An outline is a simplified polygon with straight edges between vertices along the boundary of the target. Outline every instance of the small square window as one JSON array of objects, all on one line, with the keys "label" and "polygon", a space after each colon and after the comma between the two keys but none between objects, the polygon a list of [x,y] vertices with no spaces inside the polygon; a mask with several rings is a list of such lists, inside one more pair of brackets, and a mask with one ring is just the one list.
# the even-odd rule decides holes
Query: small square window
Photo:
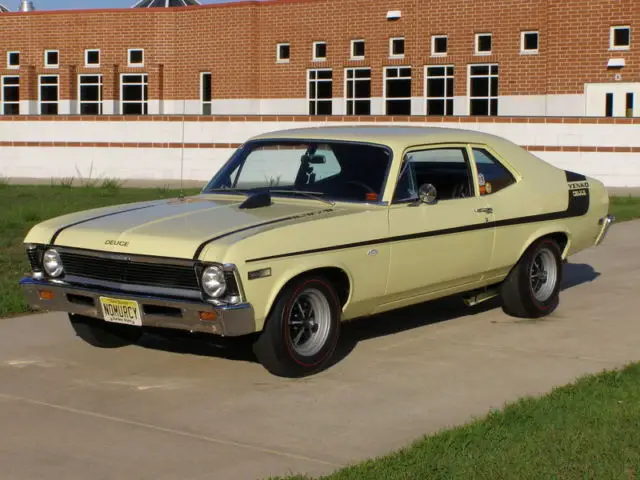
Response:
[{"label": "small square window", "polygon": [[431,54],[434,56],[446,56],[448,52],[448,36],[438,35],[440,36],[432,36],[431,49]]},{"label": "small square window", "polygon": [[322,61],[326,60],[327,56],[327,46],[326,42],[314,42],[313,47],[313,60],[318,61]]},{"label": "small square window", "polygon": [[85,65],[88,66],[95,67],[99,67],[100,65],[100,50],[94,49],[92,50],[85,50]]},{"label": "small square window", "polygon": [[535,54],[539,52],[539,32],[522,32],[521,37],[521,53],[531,54]]},{"label": "small square window", "polygon": [[479,54],[486,55],[491,54],[492,50],[492,34],[488,33],[484,33],[480,34],[476,34],[476,40],[475,44],[476,50],[475,54]]},{"label": "small square window", "polygon": [[619,26],[611,28],[610,37],[610,50],[627,50],[630,48],[631,40],[631,28],[628,26]]},{"label": "small square window", "polygon": [[16,69],[20,67],[20,52],[14,51],[7,53],[7,67],[10,69]]},{"label": "small square window", "polygon": [[51,68],[55,68],[59,67],[59,51],[55,50],[46,50],[44,56],[45,63],[45,67]]},{"label": "small square window", "polygon": [[405,50],[405,39],[401,37],[397,38],[390,38],[390,58],[404,58]]},{"label": "small square window", "polygon": [[365,58],[365,40],[352,40],[351,45],[351,59],[357,60],[361,60]]},{"label": "small square window", "polygon": [[277,52],[276,50],[277,58],[277,62],[280,63],[289,63],[290,59],[290,44],[286,43],[281,43],[277,45]]},{"label": "small square window", "polygon": [[142,66],[144,63],[144,49],[128,49],[128,66]]}]

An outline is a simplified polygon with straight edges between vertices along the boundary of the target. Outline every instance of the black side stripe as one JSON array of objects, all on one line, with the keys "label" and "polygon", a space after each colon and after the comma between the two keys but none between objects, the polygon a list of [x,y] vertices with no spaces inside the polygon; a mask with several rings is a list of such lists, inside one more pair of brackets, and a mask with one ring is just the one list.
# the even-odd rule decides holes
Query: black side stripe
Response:
[{"label": "black side stripe", "polygon": [[[547,221],[583,216],[587,213],[589,206],[589,187],[583,189],[584,195],[578,196],[574,195],[574,190],[568,189],[568,206],[566,210],[544,214],[506,219],[497,221],[430,231],[372,240],[307,250],[250,259],[246,260],[246,264],[269,260],[331,251],[397,242],[472,231]],[[581,180],[574,180],[572,175],[572,182]],[[569,171],[566,178],[569,179]]]},{"label": "black side stripe", "polygon": [[53,245],[60,234],[65,230],[72,227],[88,222],[95,220],[104,218],[120,214],[149,208],[156,205],[154,204],[119,211],[93,217],[76,222],[66,225],[58,229],[54,234],[51,239],[50,244]]}]

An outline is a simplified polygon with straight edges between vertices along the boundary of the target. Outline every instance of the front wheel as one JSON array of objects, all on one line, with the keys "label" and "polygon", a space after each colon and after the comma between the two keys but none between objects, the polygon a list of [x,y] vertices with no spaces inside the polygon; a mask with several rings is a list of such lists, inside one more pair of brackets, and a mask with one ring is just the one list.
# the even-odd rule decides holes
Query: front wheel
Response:
[{"label": "front wheel", "polygon": [[295,280],[285,287],[278,297],[260,336],[254,345],[254,351],[261,364],[273,374],[285,377],[301,377],[321,370],[330,360],[336,348],[339,336],[341,316],[341,305],[333,287],[323,276],[309,276]]},{"label": "front wheel", "polygon": [[543,238],[535,243],[527,250],[508,276],[503,284],[501,293],[504,311],[512,316],[526,318],[538,318],[548,315],[554,311],[559,303],[559,295],[563,264],[560,250],[556,242],[549,238]]},{"label": "front wheel", "polygon": [[69,314],[69,318],[71,325],[77,336],[90,345],[101,348],[117,348],[136,343],[142,335],[142,328],[127,325],[113,324],[94,318],[81,315]]}]

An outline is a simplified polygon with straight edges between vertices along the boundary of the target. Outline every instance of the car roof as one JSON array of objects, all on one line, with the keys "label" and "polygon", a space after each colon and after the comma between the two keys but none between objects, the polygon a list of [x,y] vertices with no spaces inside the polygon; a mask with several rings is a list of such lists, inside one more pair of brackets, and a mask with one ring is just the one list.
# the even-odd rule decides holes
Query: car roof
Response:
[{"label": "car roof", "polygon": [[452,142],[481,143],[493,144],[507,141],[499,137],[476,131],[460,129],[432,127],[402,126],[329,126],[321,127],[290,129],[265,133],[254,137],[250,140],[279,139],[327,140],[343,140],[379,144],[399,147],[404,146]]}]

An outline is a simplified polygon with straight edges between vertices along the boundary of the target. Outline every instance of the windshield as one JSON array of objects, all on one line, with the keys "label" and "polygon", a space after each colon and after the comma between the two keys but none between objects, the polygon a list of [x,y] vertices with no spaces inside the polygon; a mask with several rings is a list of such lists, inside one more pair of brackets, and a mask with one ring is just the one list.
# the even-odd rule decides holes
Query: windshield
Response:
[{"label": "windshield", "polygon": [[341,142],[319,142],[265,141],[248,143],[241,147],[204,189],[202,193],[223,192],[230,189],[244,192],[269,191],[275,196],[299,195],[308,197],[312,194],[327,200],[374,202],[381,200],[385,181],[391,158],[391,152],[386,147],[364,144]]}]

